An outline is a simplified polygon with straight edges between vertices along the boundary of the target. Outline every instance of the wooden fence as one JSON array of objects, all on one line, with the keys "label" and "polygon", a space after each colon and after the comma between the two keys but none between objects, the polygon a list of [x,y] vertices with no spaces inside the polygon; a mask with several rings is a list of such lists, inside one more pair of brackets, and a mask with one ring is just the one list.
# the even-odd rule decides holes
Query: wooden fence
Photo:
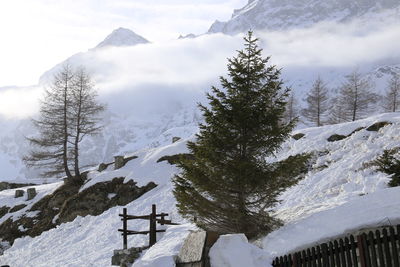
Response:
[{"label": "wooden fence", "polygon": [[[163,213],[157,214],[156,209],[156,205],[152,204],[152,213],[148,215],[139,216],[129,215],[127,213],[127,209],[123,207],[123,214],[119,214],[123,223],[123,229],[117,229],[121,234],[123,238],[123,249],[127,249],[127,236],[132,235],[140,234],[145,235],[149,234],[149,248],[156,243],[156,232],[165,232],[165,230],[157,230],[157,223],[164,225],[179,225],[170,221],[172,220],[166,220],[165,218],[169,214]],[[127,226],[128,220],[135,220],[140,219],[149,220],[149,231],[138,231],[128,230]]]},{"label": "wooden fence", "polygon": [[379,267],[400,267],[399,263],[400,247],[400,224],[395,227],[390,227],[372,232],[360,234],[356,238],[352,235],[342,239],[338,239],[332,242],[326,243],[291,254],[275,258],[273,262],[274,267],[346,267]]}]

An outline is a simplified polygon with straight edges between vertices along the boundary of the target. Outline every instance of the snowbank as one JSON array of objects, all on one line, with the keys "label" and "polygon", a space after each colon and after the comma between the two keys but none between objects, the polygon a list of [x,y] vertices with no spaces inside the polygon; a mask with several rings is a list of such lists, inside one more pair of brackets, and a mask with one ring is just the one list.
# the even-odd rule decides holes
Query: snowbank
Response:
[{"label": "snowbank", "polygon": [[274,256],[280,256],[327,241],[343,235],[352,233],[363,228],[370,228],[374,227],[400,224],[400,186],[394,188],[390,188],[366,195],[360,196],[354,200],[332,209],[316,213],[304,219],[290,223],[271,233],[263,240],[263,249]]},{"label": "snowbank", "polygon": [[211,266],[222,267],[264,267],[268,266],[271,261],[267,254],[255,245],[250,244],[244,234],[232,234],[230,235],[224,235],[220,237],[210,250],[209,254],[210,258]]}]

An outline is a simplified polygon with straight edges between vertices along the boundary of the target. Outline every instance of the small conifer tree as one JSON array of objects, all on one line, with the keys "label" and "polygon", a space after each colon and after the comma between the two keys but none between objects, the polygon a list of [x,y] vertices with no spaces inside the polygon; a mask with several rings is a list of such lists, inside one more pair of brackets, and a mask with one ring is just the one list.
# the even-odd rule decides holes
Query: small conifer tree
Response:
[{"label": "small conifer tree", "polygon": [[299,175],[305,171],[308,156],[300,155],[291,157],[279,162],[272,162],[266,159],[272,157],[289,135],[296,121],[284,122],[285,107],[290,90],[283,86],[280,76],[280,70],[273,66],[267,66],[269,58],[262,58],[262,49],[258,48],[257,41],[250,31],[245,38],[245,50],[238,51],[238,55],[228,60],[228,78],[220,77],[222,90],[212,86],[212,93],[208,94],[209,106],[200,105],[205,121],[201,126],[195,142],[188,142],[188,148],[193,156],[192,159],[182,157],[178,164],[182,172],[174,178],[174,194],[178,202],[177,206],[179,211],[183,216],[196,222],[201,228],[222,233],[245,233],[249,239],[269,232],[282,223],[271,215],[270,210],[278,202],[277,197],[284,190],[298,181]]}]

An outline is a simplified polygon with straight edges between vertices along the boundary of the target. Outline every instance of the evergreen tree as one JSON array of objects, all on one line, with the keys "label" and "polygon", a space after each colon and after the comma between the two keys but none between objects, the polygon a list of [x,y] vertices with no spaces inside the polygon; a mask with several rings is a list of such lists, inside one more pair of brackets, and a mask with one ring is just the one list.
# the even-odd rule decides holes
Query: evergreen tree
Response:
[{"label": "evergreen tree", "polygon": [[314,82],[312,87],[307,95],[306,99],[305,99],[307,106],[306,108],[302,109],[302,115],[310,122],[315,126],[322,126],[327,111],[329,106],[328,103],[329,99],[328,98],[328,90],[323,80],[319,76]]},{"label": "evergreen tree", "polygon": [[228,60],[228,68],[229,78],[220,77],[222,90],[212,86],[212,93],[207,95],[210,107],[200,105],[205,121],[201,126],[195,142],[188,142],[188,148],[194,159],[182,157],[178,164],[182,172],[174,178],[174,194],[178,202],[177,206],[180,213],[185,217],[194,221],[202,228],[223,233],[244,233],[250,238],[269,232],[282,223],[269,214],[270,209],[278,202],[277,197],[284,190],[298,181],[300,173],[306,170],[307,156],[302,155],[290,157],[282,161],[272,163],[265,158],[272,157],[289,135],[296,122],[283,123],[286,103],[289,89],[284,87],[280,77],[280,70],[273,66],[267,66],[269,58],[262,58],[262,50],[257,47],[257,41],[250,31],[245,39],[245,50],[238,51],[238,55]]}]

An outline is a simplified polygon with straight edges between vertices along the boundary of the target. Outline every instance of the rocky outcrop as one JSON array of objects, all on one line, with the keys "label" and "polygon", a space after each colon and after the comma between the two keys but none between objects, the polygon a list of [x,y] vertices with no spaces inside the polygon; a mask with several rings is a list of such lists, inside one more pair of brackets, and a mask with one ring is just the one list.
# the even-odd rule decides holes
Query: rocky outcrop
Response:
[{"label": "rocky outcrop", "polygon": [[169,164],[174,165],[178,163],[180,159],[184,159],[193,160],[194,158],[195,157],[191,154],[187,154],[181,153],[183,154],[167,155],[162,157],[157,160],[157,163],[165,161],[167,161]]},{"label": "rocky outcrop", "polygon": [[[8,218],[0,226],[0,238],[4,241],[8,241],[11,245],[16,238],[22,237],[27,235],[32,237],[37,236],[61,223],[73,221],[77,216],[98,215],[112,207],[119,205],[125,205],[157,186],[156,184],[151,182],[143,187],[138,187],[134,181],[124,182],[124,177],[115,178],[111,181],[98,183],[80,192],[80,189],[86,178],[84,174],[83,179],[65,180],[64,184],[57,189],[51,194],[44,197],[38,201],[28,210],[29,216],[26,213],[17,219]],[[11,208],[5,206],[0,208],[0,218],[9,213],[17,211],[27,207],[23,204]]]},{"label": "rocky outcrop", "polygon": [[156,186],[156,184],[152,182],[143,187],[138,187],[135,182],[131,180],[127,183],[124,183],[124,177],[120,177],[108,182],[98,183],[71,197],[66,200],[61,208],[57,222],[60,223],[68,222],[73,220],[78,216],[94,215],[94,216],[98,215],[112,207],[119,205],[122,206],[127,204],[136,199]]}]

